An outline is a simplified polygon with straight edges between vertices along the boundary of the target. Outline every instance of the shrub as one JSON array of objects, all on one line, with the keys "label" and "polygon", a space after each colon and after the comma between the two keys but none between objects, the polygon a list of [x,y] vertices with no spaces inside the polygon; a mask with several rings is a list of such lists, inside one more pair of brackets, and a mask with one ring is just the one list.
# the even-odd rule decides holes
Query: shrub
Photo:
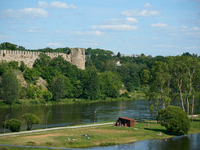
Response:
[{"label": "shrub", "polygon": [[190,121],[188,117],[187,116],[186,112],[185,112],[179,107],[171,105],[166,108],[159,110],[157,118],[160,122],[163,127],[164,125],[169,132],[169,133],[178,135],[182,135],[187,134],[190,128]]},{"label": "shrub", "polygon": [[[11,130],[11,132],[19,132],[21,130],[21,126],[22,124],[20,120],[14,119],[9,119],[11,120],[7,120],[6,123],[6,128]],[[5,124],[5,120],[3,123],[3,128]]]},{"label": "shrub", "polygon": [[41,99],[39,100],[40,104],[46,104],[46,101],[43,99]]},{"label": "shrub", "polygon": [[40,118],[39,117],[35,115],[30,113],[27,113],[23,115],[22,118],[26,120],[27,126],[27,130],[31,130],[33,124],[39,124],[40,120]]},{"label": "shrub", "polygon": [[30,104],[38,104],[39,103],[38,100],[30,100]]}]

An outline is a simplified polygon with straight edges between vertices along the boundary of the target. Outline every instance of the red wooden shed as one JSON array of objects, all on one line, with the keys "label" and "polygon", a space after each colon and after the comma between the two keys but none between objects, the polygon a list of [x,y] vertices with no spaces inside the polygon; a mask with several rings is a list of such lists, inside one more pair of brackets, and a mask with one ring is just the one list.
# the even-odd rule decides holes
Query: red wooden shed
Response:
[{"label": "red wooden shed", "polygon": [[118,126],[131,127],[135,127],[135,120],[130,118],[124,117],[119,117],[117,121],[116,122],[115,124],[114,122],[114,126]]}]

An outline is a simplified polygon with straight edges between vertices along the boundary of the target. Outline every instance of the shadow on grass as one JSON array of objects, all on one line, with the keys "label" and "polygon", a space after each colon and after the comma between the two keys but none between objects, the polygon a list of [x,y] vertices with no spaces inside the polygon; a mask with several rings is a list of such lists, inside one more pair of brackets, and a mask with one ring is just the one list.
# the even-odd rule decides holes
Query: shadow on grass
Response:
[{"label": "shadow on grass", "polygon": [[154,129],[148,128],[144,128],[145,130],[149,130],[154,131],[160,133],[160,132],[165,134],[168,135],[172,135],[174,134],[170,134],[167,130],[163,129]]},{"label": "shadow on grass", "polygon": [[[195,119],[194,117],[193,122],[200,122],[200,119]],[[190,118],[190,120],[191,120],[191,119]]]}]

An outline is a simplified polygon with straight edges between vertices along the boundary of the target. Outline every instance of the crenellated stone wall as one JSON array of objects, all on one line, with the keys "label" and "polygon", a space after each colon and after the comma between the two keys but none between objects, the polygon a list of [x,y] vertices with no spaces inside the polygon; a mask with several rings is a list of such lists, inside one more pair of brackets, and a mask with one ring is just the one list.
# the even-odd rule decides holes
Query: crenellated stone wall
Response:
[{"label": "crenellated stone wall", "polygon": [[[3,59],[4,60],[8,62],[13,61],[18,61],[18,63],[19,65],[22,60],[27,66],[28,67],[32,68],[34,63],[36,59],[39,59],[39,54],[43,52],[27,51],[22,51],[4,50],[0,50],[0,63]],[[81,69],[85,69],[85,49],[83,48],[71,48],[71,52],[69,54],[61,53],[57,53],[45,52],[46,55],[52,58],[56,57],[61,56],[67,61]]]}]

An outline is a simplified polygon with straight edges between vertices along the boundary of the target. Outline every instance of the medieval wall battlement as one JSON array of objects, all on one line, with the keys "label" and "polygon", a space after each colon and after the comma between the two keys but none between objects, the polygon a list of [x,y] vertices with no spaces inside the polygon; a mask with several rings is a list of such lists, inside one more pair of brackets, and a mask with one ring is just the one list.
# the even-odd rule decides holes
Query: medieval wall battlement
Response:
[{"label": "medieval wall battlement", "polygon": [[[34,63],[36,59],[39,59],[39,54],[44,52],[26,51],[22,51],[4,50],[0,50],[0,63],[3,59],[4,60],[8,62],[13,61],[18,61],[18,63],[19,65],[22,60],[27,66],[28,67],[32,68]],[[57,53],[45,52],[46,55],[52,58],[59,57],[57,56],[62,56],[64,59],[65,60],[76,66],[81,69],[85,69],[85,49],[81,48],[73,48],[69,49],[71,50],[69,54],[61,53]]]}]

